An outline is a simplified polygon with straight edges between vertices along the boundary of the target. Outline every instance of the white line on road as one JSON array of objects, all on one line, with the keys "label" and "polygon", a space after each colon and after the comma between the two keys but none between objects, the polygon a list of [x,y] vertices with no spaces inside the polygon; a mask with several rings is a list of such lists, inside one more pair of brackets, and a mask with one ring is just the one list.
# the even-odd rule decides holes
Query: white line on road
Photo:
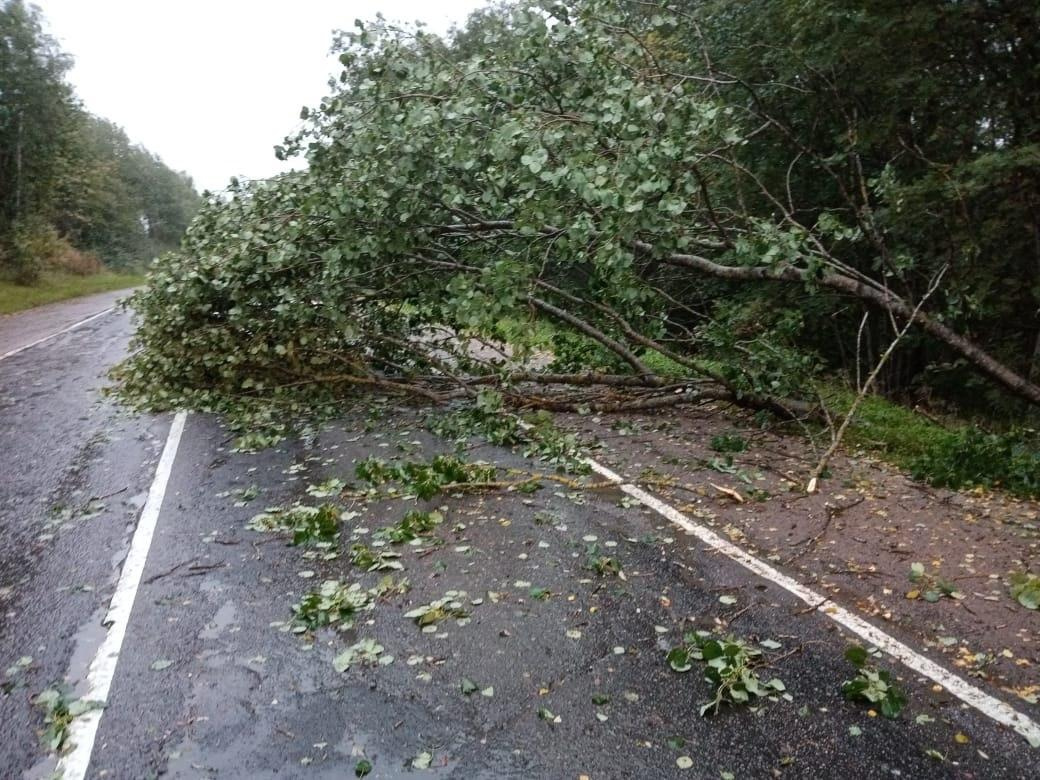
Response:
[{"label": "white line on road", "polygon": [[617,484],[621,490],[760,577],[771,581],[855,634],[898,660],[911,669],[939,684],[961,700],[999,723],[1009,727],[1027,739],[1032,746],[1040,748],[1040,725],[1003,702],[963,680],[866,621],[721,537],[706,527],[695,522],[676,509],[636,486],[625,482],[619,475],[590,458],[585,458],[590,467],[606,479]]},{"label": "white line on road", "polygon": [[0,355],[0,360],[6,359],[63,334],[71,331],[114,310],[116,307],[112,306],[94,314],[67,327],[20,347]]},{"label": "white line on road", "polygon": [[[90,665],[87,676],[88,691],[81,699],[105,702],[108,696],[132,609],[141,580],[167,486],[185,425],[187,414],[182,411],[175,415],[127,556],[105,620],[108,631]],[[69,727],[69,738],[75,747],[58,762],[58,775],[65,780],[83,780],[86,776],[99,724],[104,710],[91,710],[76,718]]]}]

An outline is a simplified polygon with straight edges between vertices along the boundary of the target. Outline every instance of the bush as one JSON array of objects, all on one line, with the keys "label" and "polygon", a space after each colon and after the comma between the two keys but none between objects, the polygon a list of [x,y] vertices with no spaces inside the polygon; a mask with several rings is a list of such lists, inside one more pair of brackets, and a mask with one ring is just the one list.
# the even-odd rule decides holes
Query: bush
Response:
[{"label": "bush", "polygon": [[45,264],[47,270],[59,271],[78,276],[87,276],[101,273],[105,268],[99,257],[94,252],[84,252],[75,248],[64,239],[59,239],[62,246],[58,253],[46,259]]},{"label": "bush", "polygon": [[3,270],[7,276],[18,284],[29,285],[37,283],[43,270],[47,259],[59,253],[61,249],[61,240],[54,228],[44,220],[34,217],[30,217],[14,223],[7,240],[7,245],[2,252]]},{"label": "bush", "polygon": [[999,434],[983,432],[975,428],[963,428],[933,442],[928,451],[914,459],[909,466],[913,476],[936,486],[959,488],[978,486],[1000,487],[1016,495],[1033,496],[1040,494],[1040,443],[1029,432],[1013,431]]},{"label": "bush", "polygon": [[104,271],[104,266],[95,254],[78,250],[47,221],[37,217],[29,217],[16,223],[10,233],[5,247],[0,247],[0,268],[7,277],[19,284],[36,285],[44,271],[58,271],[80,276],[87,276]]}]

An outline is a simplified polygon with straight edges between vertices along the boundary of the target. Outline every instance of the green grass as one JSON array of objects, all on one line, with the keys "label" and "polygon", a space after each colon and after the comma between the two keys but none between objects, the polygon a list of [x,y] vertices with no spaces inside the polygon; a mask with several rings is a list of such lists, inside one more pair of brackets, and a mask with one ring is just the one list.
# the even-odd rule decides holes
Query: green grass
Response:
[{"label": "green grass", "polygon": [[[883,456],[889,462],[909,470],[916,460],[946,445],[952,433],[950,429],[908,408],[877,396],[872,395],[865,398],[846,434],[846,444],[857,446]],[[833,388],[823,394],[828,408],[837,420],[851,405],[855,394],[845,389]],[[952,427],[965,427],[961,424],[953,422]]]},{"label": "green grass", "polygon": [[[974,487],[999,488],[1019,497],[1040,497],[1040,437],[1035,430],[1020,428],[994,433],[963,419],[950,419],[939,423],[905,407],[876,396],[869,396],[864,400],[846,434],[846,445],[874,453],[886,461],[906,470],[914,477],[935,486],[961,489]],[[842,414],[852,403],[853,395],[850,391],[834,389],[825,395],[832,414]]]},{"label": "green grass", "polygon": [[144,284],[145,277],[141,274],[108,272],[85,276],[72,275],[64,273],[51,272],[45,273],[37,284],[29,286],[18,285],[12,282],[0,279],[0,315],[21,311],[45,304],[96,293],[124,289]]},{"label": "green grass", "polygon": [[[933,486],[960,489],[979,487],[1002,489],[1013,495],[1028,498],[1040,497],[1040,432],[1024,425],[996,432],[965,418],[949,417],[937,420],[878,396],[868,396],[859,407],[855,417],[846,432],[844,443],[845,448],[870,453]],[[821,388],[828,410],[837,423],[851,406],[855,396],[851,391],[831,381]],[[689,371],[663,355],[649,350],[640,356],[653,371],[667,377],[690,375]],[[725,367],[705,360],[704,365],[710,370],[723,372]],[[821,426],[809,425],[824,441],[828,436]]]}]

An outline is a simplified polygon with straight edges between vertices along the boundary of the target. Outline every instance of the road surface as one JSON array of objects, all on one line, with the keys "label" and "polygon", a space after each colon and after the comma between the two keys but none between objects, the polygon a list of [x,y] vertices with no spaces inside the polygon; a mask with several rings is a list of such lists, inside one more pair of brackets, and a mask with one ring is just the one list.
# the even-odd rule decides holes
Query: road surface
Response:
[{"label": "road surface", "polygon": [[[43,689],[65,682],[74,698],[97,689],[99,668],[114,673],[91,732],[63,762],[66,778],[345,778],[371,763],[371,777],[542,778],[1035,777],[1037,754],[1021,735],[959,699],[947,686],[886,656],[880,663],[899,677],[911,701],[898,720],[888,720],[842,698],[841,684],[855,673],[842,654],[858,637],[769,577],[755,574],[704,539],[692,536],[633,493],[605,486],[584,492],[547,479],[540,491],[437,496],[429,506],[398,498],[339,501],[346,515],[339,556],[245,527],[264,507],[333,500],[309,496],[306,488],[332,478],[353,481],[355,462],[366,457],[425,459],[451,447],[424,430],[422,413],[385,403],[345,410],[342,422],[254,455],[230,451],[231,435],[211,416],[128,415],[101,394],[106,370],[124,355],[133,323],[117,309],[0,361],[0,665],[12,668],[0,697],[0,778],[48,778],[57,761],[39,742],[44,713],[31,702]],[[327,578],[374,586],[384,572],[361,574],[347,562],[346,549],[415,508],[440,509],[445,519],[431,537],[397,547],[410,590],[381,597],[344,632],[291,633],[292,605]],[[755,711],[726,707],[710,718],[697,713],[713,692],[697,669],[678,675],[665,663],[665,652],[694,628],[742,637],[766,653],[761,678],[781,678],[790,699],[763,700]],[[15,350],[98,311],[79,302],[35,312],[0,321],[0,344]],[[424,632],[404,613],[455,590],[469,615]],[[332,659],[361,638],[376,640],[393,663],[336,670]],[[524,472],[545,468],[508,450],[474,443],[465,455]],[[602,555],[619,561],[624,577],[591,568]],[[112,597],[130,610],[121,624]]]}]

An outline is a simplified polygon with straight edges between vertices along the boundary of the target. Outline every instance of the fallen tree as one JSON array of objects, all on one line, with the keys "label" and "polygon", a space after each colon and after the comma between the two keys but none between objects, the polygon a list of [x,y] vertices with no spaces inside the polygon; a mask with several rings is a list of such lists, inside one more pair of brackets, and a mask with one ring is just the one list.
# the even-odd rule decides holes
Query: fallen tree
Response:
[{"label": "fallen tree", "polygon": [[[883,249],[886,236],[861,210],[852,222],[870,222],[869,235],[840,213],[811,213],[768,189],[739,158],[742,147],[784,126],[751,102],[736,103],[717,88],[721,77],[708,66],[701,72],[673,46],[684,21],[661,3],[653,13],[627,14],[614,2],[550,3],[540,10],[519,6],[480,18],[480,52],[378,22],[343,37],[341,86],[316,109],[302,112],[308,128],[277,151],[283,156],[306,153],[309,169],[262,182],[235,183],[225,197],[212,197],[189,231],[182,250],[158,261],[149,286],[132,299],[141,317],[133,356],[117,370],[124,397],[150,408],[186,406],[227,411],[254,405],[271,419],[370,391],[412,395],[434,402],[465,396],[494,383],[518,406],[614,410],[654,408],[696,399],[725,400],[792,418],[812,412],[819,359],[799,342],[801,312],[780,306],[758,320],[737,304],[740,288],[787,283],[818,308],[860,305],[882,309],[898,333],[909,321],[1028,403],[1040,406],[1040,387],[889,286],[889,276],[852,265],[846,257]],[[530,357],[538,351],[552,353],[552,364],[532,369]],[[792,165],[806,153],[792,146]]]}]

